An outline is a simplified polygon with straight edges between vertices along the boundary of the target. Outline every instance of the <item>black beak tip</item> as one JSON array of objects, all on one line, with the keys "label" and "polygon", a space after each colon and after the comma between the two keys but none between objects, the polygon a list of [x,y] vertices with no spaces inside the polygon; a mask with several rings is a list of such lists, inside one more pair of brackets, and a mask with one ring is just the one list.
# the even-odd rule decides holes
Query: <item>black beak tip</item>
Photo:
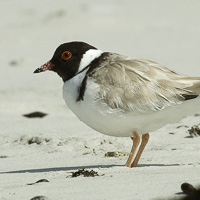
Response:
[{"label": "black beak tip", "polygon": [[44,71],[40,68],[38,68],[32,73],[39,73]]}]

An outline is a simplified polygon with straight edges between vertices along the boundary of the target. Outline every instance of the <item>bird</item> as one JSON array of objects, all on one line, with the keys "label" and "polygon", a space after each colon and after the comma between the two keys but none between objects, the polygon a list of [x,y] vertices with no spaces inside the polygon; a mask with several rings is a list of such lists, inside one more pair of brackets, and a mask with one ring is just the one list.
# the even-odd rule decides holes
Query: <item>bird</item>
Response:
[{"label": "bird", "polygon": [[57,47],[51,59],[33,72],[38,73],[48,71],[56,72],[63,79],[63,97],[69,109],[83,122],[93,129],[106,135],[120,137],[132,137],[133,141],[131,150],[125,166],[130,167],[137,167],[139,160],[150,137],[149,133],[155,131],[169,123],[174,123],[178,122],[185,117],[196,113],[200,104],[200,77],[191,77],[179,74],[151,60],[131,58],[121,54],[103,51],[87,43],[80,41],[74,41],[65,43]]}]

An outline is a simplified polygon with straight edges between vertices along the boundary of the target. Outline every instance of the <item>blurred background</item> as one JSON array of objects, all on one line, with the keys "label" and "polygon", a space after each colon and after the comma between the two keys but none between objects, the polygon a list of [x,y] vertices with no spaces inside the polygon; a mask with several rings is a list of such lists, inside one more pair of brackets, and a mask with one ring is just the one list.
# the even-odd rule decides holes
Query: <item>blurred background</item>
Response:
[{"label": "blurred background", "polygon": [[59,0],[55,1],[51,0],[28,0],[0,0],[0,13],[1,17],[0,26],[1,69],[0,78],[0,96],[1,100],[0,109],[5,112],[22,112],[37,109],[50,110],[56,106],[59,111],[63,105],[61,88],[62,86],[62,81],[57,75],[51,72],[43,73],[35,75],[33,71],[51,58],[55,49],[62,43],[76,40],[86,42],[104,51],[110,51],[134,57],[150,59],[181,73],[196,76],[200,76],[200,12],[200,1],[196,0],[159,0],[143,0],[139,1],[133,0],[103,0],[99,1],[91,0],[80,1],[68,0]]}]

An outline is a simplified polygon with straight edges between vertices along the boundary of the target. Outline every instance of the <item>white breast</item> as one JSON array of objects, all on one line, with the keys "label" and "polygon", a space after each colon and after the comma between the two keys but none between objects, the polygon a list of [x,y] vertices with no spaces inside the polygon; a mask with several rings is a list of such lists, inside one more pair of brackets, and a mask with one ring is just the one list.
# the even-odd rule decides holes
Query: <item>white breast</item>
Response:
[{"label": "white breast", "polygon": [[[130,130],[126,129],[129,127],[122,122],[125,117],[125,116],[120,113],[116,110],[116,111],[109,109],[107,105],[102,102],[98,101],[96,97],[97,97],[99,88],[97,84],[92,80],[88,79],[87,83],[87,87],[84,96],[84,100],[82,101],[76,101],[78,96],[79,84],[76,84],[84,77],[85,73],[81,73],[72,79],[64,83],[63,90],[63,96],[68,106],[74,113],[78,118],[92,128],[104,134],[116,136],[131,136],[132,134],[131,130],[134,128],[132,124],[129,129]],[[135,123],[130,123],[133,124]]]}]

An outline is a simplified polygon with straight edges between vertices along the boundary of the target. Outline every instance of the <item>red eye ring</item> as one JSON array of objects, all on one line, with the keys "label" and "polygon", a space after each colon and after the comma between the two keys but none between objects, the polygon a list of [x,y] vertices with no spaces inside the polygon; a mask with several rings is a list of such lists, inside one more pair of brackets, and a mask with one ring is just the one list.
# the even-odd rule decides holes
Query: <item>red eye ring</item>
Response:
[{"label": "red eye ring", "polygon": [[61,56],[62,59],[64,60],[68,60],[72,57],[72,53],[69,51],[64,51]]}]

